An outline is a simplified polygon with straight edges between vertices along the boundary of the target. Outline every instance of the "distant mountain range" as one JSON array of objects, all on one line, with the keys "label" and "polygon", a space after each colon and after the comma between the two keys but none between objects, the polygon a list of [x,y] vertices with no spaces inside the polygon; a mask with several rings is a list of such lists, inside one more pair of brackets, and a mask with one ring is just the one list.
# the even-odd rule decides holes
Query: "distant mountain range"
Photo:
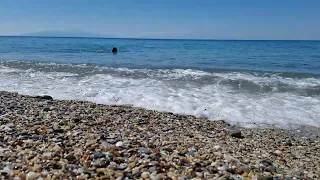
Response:
[{"label": "distant mountain range", "polygon": [[20,36],[33,36],[42,37],[40,36],[49,37],[99,37],[114,38],[118,38],[118,36],[114,35],[105,35],[88,32],[84,31],[76,30],[54,30],[50,31],[43,31],[28,33],[21,34]]}]

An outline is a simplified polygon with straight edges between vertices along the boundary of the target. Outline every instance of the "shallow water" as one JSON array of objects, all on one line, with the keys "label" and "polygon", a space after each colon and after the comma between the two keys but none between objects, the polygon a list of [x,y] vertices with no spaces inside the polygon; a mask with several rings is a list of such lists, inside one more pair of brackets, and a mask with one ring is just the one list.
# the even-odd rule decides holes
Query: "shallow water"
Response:
[{"label": "shallow water", "polygon": [[[87,100],[105,104],[131,104],[144,108],[190,114],[211,119],[224,119],[234,124],[239,124],[246,127],[252,127],[258,125],[269,125],[281,127],[294,127],[302,125],[320,126],[320,41],[207,41],[185,40],[153,40],[119,39],[69,38],[0,37],[0,90],[13,91],[25,94],[49,94],[58,99],[66,99]],[[118,48],[118,55],[113,55],[110,51],[114,45]]]}]

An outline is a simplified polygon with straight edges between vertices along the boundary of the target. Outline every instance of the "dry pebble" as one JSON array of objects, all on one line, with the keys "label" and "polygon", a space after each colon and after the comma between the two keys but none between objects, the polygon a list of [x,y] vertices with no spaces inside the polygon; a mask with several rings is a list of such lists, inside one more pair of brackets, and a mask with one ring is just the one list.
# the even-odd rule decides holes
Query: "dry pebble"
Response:
[{"label": "dry pebble", "polygon": [[149,179],[153,180],[168,179],[178,180],[191,179],[266,179],[320,179],[320,152],[319,129],[315,127],[303,127],[297,131],[272,128],[257,128],[247,129],[229,124],[222,120],[218,121],[210,121],[204,118],[143,109],[128,105],[116,106],[101,105],[83,101],[64,101],[54,100],[49,96],[27,96],[6,92],[0,92],[0,165],[1,179],[80,179]]}]

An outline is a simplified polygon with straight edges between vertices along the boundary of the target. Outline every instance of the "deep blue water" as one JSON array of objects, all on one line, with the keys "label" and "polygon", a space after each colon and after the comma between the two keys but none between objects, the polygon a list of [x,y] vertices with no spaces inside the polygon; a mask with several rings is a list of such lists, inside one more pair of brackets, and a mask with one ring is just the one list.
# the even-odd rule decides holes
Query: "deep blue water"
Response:
[{"label": "deep blue water", "polygon": [[[307,125],[320,126],[320,41],[225,41],[203,40],[171,40],[125,39],[79,38],[12,37],[0,37],[0,90],[15,91],[25,94],[48,94],[60,99],[68,99],[87,100],[105,104],[130,104],[151,109],[161,110],[207,117],[211,119],[224,119],[232,123],[248,126],[255,124],[263,124],[290,127],[298,125]],[[119,48],[116,56],[110,52],[113,47]]]},{"label": "deep blue water", "polygon": [[[203,70],[207,71],[226,70],[249,70],[262,71],[295,72],[320,74],[320,41],[225,41],[203,40],[159,40],[137,39],[113,39],[91,38],[64,38],[22,37],[0,37],[0,56],[1,60],[22,60],[67,63],[87,63],[115,67],[142,68],[183,68]],[[114,46],[118,48],[119,52],[115,57],[110,51]]]}]

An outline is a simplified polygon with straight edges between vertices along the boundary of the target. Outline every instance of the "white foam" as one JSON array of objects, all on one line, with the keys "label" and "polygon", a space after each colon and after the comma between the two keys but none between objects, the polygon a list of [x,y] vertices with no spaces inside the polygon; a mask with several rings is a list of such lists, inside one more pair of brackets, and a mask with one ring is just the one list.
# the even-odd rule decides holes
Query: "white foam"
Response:
[{"label": "white foam", "polygon": [[[262,94],[256,94],[240,93],[230,87],[222,85],[218,83],[199,86],[173,86],[168,82],[154,79],[150,77],[146,78],[135,79],[126,77],[120,77],[104,74],[99,74],[82,77],[79,77],[75,74],[70,73],[50,72],[51,73],[18,70],[0,67],[0,90],[18,92],[24,94],[33,95],[48,94],[58,99],[62,99],[87,100],[104,104],[133,104],[136,106],[157,110],[189,114],[201,117],[207,117],[210,119],[224,119],[231,123],[249,127],[253,124],[269,124],[284,127],[290,127],[298,125],[310,125],[320,127],[320,96],[315,96],[311,97],[301,96],[295,94],[274,92]],[[273,78],[251,76],[247,74],[235,73],[223,74],[215,73],[214,76],[219,76],[230,79],[234,78],[247,79],[251,81],[261,82],[266,81],[273,81]],[[204,72],[189,70],[167,70],[168,77],[172,76],[191,75],[197,76],[210,75]],[[310,86],[317,85],[319,80],[304,81]],[[277,80],[295,83],[293,79],[287,80],[279,77],[275,77]],[[126,69],[120,69],[122,72]],[[13,71],[17,73],[9,73]]]},{"label": "white foam", "polygon": [[274,75],[273,75],[270,77],[255,75],[243,73],[235,72],[233,73],[224,74],[222,73],[213,73],[214,75],[225,79],[238,80],[244,80],[251,81],[257,84],[263,85],[266,84],[277,83],[281,83],[290,85],[294,87],[301,88],[311,87],[320,86],[320,80],[315,78],[305,78],[301,79],[293,78],[284,78],[280,76]]}]

